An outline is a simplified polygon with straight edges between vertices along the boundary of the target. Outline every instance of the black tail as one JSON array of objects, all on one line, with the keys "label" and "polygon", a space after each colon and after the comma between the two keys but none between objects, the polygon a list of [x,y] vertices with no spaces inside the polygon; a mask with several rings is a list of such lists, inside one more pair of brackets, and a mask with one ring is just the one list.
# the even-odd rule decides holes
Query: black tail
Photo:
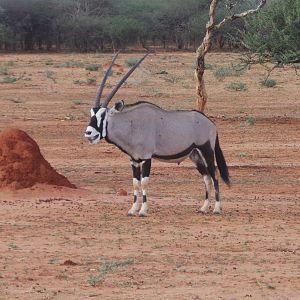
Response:
[{"label": "black tail", "polygon": [[225,183],[226,183],[229,187],[231,183],[230,180],[228,169],[223,153],[220,147],[218,136],[217,134],[215,148],[215,153],[217,165],[220,173],[221,177]]}]

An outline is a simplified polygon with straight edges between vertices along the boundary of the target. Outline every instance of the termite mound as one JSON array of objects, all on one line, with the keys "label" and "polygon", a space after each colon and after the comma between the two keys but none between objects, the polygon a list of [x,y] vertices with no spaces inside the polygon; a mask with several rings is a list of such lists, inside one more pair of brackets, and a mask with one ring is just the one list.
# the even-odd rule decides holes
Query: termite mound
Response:
[{"label": "termite mound", "polygon": [[60,174],[54,169],[51,166],[45,159],[41,153],[38,144],[25,132],[21,130],[13,128],[5,128],[0,134],[0,188],[21,189],[30,187],[38,183],[75,188],[77,187],[69,182],[67,178]]}]

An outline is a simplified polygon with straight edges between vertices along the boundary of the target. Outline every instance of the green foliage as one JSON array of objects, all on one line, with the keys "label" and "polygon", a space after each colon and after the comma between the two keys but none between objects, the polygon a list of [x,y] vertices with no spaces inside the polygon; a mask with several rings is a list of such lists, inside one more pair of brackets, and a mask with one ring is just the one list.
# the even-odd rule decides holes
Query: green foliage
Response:
[{"label": "green foliage", "polygon": [[125,64],[130,67],[134,66],[139,60],[138,58],[130,58],[126,60],[125,59]]},{"label": "green foliage", "polygon": [[53,65],[54,64],[52,59],[50,59],[46,61],[45,64],[46,65]]},{"label": "green foliage", "polygon": [[87,65],[85,68],[86,70],[91,71],[98,71],[101,66],[100,64],[89,64],[91,65]]},{"label": "green foliage", "polygon": [[7,76],[3,78],[0,82],[1,83],[14,83],[19,79],[13,76]]},{"label": "green foliage", "polygon": [[0,75],[8,75],[9,73],[8,68],[5,66],[0,66]]},{"label": "green foliage", "polygon": [[54,77],[55,73],[54,71],[48,69],[44,71],[44,73],[46,77],[55,81]]},{"label": "green foliage", "polygon": [[105,49],[121,49],[133,44],[138,44],[147,49],[148,42],[155,46],[159,43],[165,47],[169,44],[175,45],[179,49],[195,47],[204,34],[209,4],[206,0],[171,0],[165,1],[155,0],[44,0],[0,0],[0,49],[9,50],[31,50],[35,49],[44,50],[50,50],[55,46],[57,50],[68,49],[85,52],[90,51],[101,51]]},{"label": "green foliage", "polygon": [[256,121],[256,118],[251,116],[250,116],[246,118],[246,123],[249,125],[254,125]]},{"label": "green foliage", "polygon": [[241,65],[237,64],[239,65],[233,65],[229,67],[228,66],[224,67],[225,66],[219,67],[216,70],[215,68],[214,75],[215,77],[220,80],[224,79],[225,77],[234,76],[239,76],[243,74],[245,69]]},{"label": "green foliage", "polygon": [[59,67],[72,68],[77,68],[84,67],[84,63],[83,63],[79,61],[75,61],[71,60],[72,61],[67,61],[59,65]]},{"label": "green foliage", "polygon": [[274,87],[277,83],[277,81],[273,79],[269,78],[267,78],[260,81],[261,86],[262,85],[271,88],[269,87]]},{"label": "green foliage", "polygon": [[87,78],[87,84],[90,85],[95,85],[96,83],[96,77],[89,77],[91,78]]},{"label": "green foliage", "polygon": [[101,260],[101,264],[98,270],[102,276],[104,276],[109,273],[117,271],[119,269],[133,264],[134,262],[133,258],[129,258],[113,261],[109,261],[105,258],[102,258]]},{"label": "green foliage", "polygon": [[272,61],[273,63],[286,64],[300,59],[300,0],[286,0],[284,1],[274,0],[269,2],[265,10],[261,13],[253,17],[246,22],[245,30],[240,32],[242,41],[251,52],[257,53],[258,57],[257,58],[258,62]]},{"label": "green foliage", "polygon": [[247,91],[247,85],[245,83],[239,82],[233,82],[231,83],[226,85],[225,87],[227,90],[238,91]]},{"label": "green foliage", "polygon": [[95,287],[102,279],[101,277],[92,275],[93,274],[89,274],[87,279],[87,283],[92,286]]},{"label": "green foliage", "polygon": [[96,270],[99,272],[95,275],[89,274],[86,282],[92,286],[96,286],[96,285],[104,280],[106,275],[109,273],[115,272],[122,268],[132,265],[134,263],[134,259],[133,258],[129,258],[117,260],[110,261],[103,257],[100,261],[100,267]]},{"label": "green foliage", "polygon": [[205,69],[208,70],[213,70],[215,67],[215,65],[211,64],[205,63]]}]

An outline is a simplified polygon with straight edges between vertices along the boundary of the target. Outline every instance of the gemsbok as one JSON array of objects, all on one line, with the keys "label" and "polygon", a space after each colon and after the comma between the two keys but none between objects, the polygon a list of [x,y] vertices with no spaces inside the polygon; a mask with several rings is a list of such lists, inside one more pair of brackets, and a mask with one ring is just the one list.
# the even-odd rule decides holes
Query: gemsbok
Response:
[{"label": "gemsbok", "polygon": [[[168,162],[179,163],[189,157],[203,177],[206,189],[205,200],[199,212],[208,213],[211,188],[212,183],[215,191],[215,204],[213,212],[217,214],[221,213],[218,177],[216,172],[215,159],[221,177],[226,184],[230,185],[229,172],[219,142],[216,126],[208,117],[197,111],[167,111],[154,104],[147,102],[139,102],[125,106],[123,101],[119,101],[112,108],[108,108],[109,103],[120,87],[145,58],[147,54],[143,57],[131,68],[114,88],[104,101],[101,101],[101,96],[112,67],[118,55],[117,52],[104,76],[98,91],[94,108],[91,109],[91,117],[89,125],[86,130],[85,136],[91,144],[96,144],[103,138],[109,143],[113,144],[130,157],[133,174],[133,204],[127,215],[147,216],[148,210],[147,187],[148,187],[152,158]],[[138,196],[140,187],[142,191],[142,204],[139,210]]]}]

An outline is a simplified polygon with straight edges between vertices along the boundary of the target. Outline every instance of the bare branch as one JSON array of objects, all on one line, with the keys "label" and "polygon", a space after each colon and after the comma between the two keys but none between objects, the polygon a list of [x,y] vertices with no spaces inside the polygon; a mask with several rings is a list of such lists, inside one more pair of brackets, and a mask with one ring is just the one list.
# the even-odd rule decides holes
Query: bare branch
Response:
[{"label": "bare branch", "polygon": [[218,29],[223,26],[226,22],[235,20],[241,18],[242,18],[249,15],[257,13],[266,3],[267,0],[260,0],[260,2],[257,8],[248,10],[238,14],[234,14],[230,16],[226,16],[220,23],[215,25],[214,28],[217,29]]}]

